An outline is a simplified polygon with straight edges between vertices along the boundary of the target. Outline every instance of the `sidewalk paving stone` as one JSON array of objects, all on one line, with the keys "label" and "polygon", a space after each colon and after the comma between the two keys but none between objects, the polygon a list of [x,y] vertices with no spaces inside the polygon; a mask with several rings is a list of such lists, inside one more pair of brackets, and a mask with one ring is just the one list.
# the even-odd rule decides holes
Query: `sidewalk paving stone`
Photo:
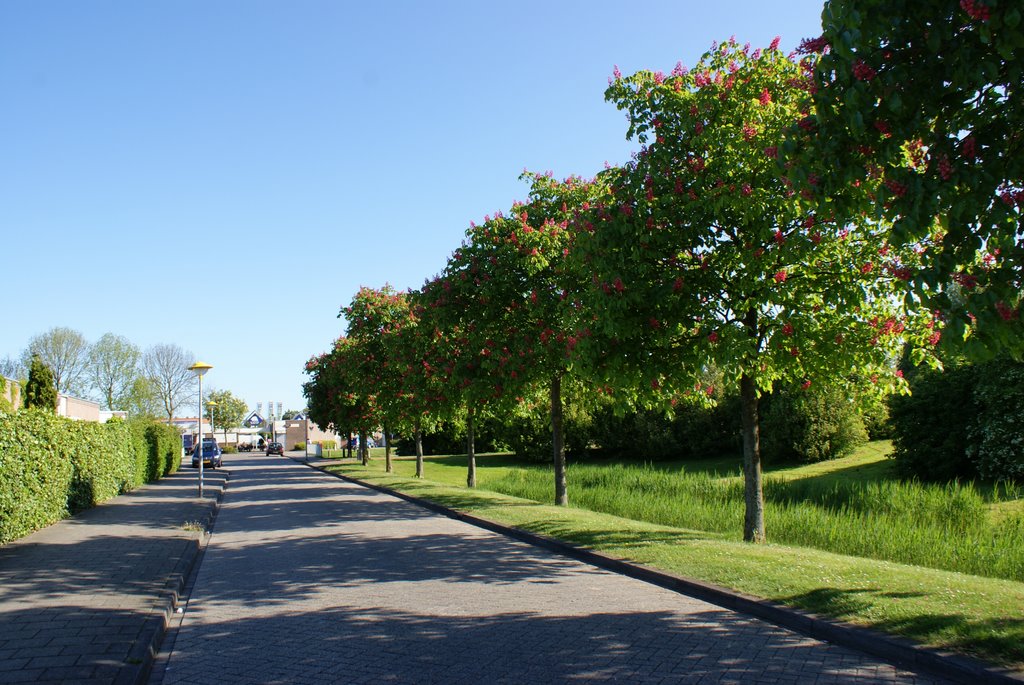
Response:
[{"label": "sidewalk paving stone", "polygon": [[406,501],[304,467],[300,462],[260,456],[239,459],[180,624],[171,633],[150,681],[155,685],[237,682],[438,683],[562,683],[570,681],[662,683],[930,683],[942,680],[901,669],[859,652],[823,642],[676,592],[587,564],[436,513]]},{"label": "sidewalk paving stone", "polygon": [[0,548],[0,682],[73,682],[87,684],[144,682],[165,629],[169,613],[204,540],[206,532],[192,529],[208,525],[226,483],[227,471],[207,472],[204,499],[199,499],[196,473],[188,468],[152,484],[146,485]]}]

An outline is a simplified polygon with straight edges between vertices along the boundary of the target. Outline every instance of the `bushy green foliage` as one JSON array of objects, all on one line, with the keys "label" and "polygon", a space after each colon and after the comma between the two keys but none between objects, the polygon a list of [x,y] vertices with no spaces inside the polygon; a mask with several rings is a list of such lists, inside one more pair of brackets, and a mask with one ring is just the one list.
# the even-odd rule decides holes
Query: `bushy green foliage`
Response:
[{"label": "bushy green foliage", "polygon": [[868,436],[869,440],[887,440],[893,438],[893,431],[887,397],[866,396],[859,399],[859,413]]},{"label": "bushy green foliage", "polygon": [[306,446],[306,442],[296,442],[294,445],[293,450],[305,450]]},{"label": "bushy green foliage", "polygon": [[761,429],[762,458],[766,461],[775,463],[790,461],[815,462],[845,456],[852,453],[855,448],[867,441],[867,434],[853,401],[843,390],[837,387],[817,388],[777,390],[762,400]]},{"label": "bushy green foliage", "polygon": [[663,411],[651,410],[640,410],[623,415],[616,415],[610,406],[601,409],[595,417],[593,438],[596,444],[606,452],[613,455],[634,456],[645,459],[656,460],[682,457],[687,454],[674,429],[672,418],[666,415]]},{"label": "bushy green foliage", "polygon": [[737,391],[731,391],[717,396],[717,405],[710,407],[686,403],[678,405],[675,412],[674,431],[687,456],[691,458],[698,459],[727,455],[741,455],[740,408],[740,399]]},{"label": "bushy green foliage", "polygon": [[127,491],[135,486],[135,456],[130,431],[124,423],[120,422],[109,425],[83,421],[67,421],[60,429],[67,434],[71,445],[72,479],[68,496],[68,509],[72,514],[91,507],[98,503]]},{"label": "bushy green foliage", "polygon": [[324,451],[337,449],[337,444],[335,440],[322,440],[318,441]]},{"label": "bushy green foliage", "polygon": [[28,381],[26,386],[24,403],[26,408],[41,408],[52,412],[56,410],[58,398],[52,370],[37,356],[33,356],[31,363]]},{"label": "bushy green foliage", "polygon": [[60,428],[66,423],[50,411],[35,409],[26,409],[13,414],[0,414],[0,543],[5,543],[68,516],[68,499],[73,473],[71,457],[73,446],[70,436]]},{"label": "bushy green foliage", "polygon": [[136,482],[152,482],[177,471],[181,466],[181,435],[177,429],[164,423],[143,419],[136,419],[131,422],[143,427],[141,449],[136,447],[135,455],[136,473],[145,474],[136,478]]},{"label": "bushy green foliage", "polygon": [[115,421],[105,424],[70,420],[39,409],[27,409],[15,414],[0,414],[0,543],[8,542],[124,492],[148,480],[153,480],[176,470],[180,464],[180,439],[176,430],[168,426],[140,421]]},{"label": "bushy green foliage", "polygon": [[982,478],[989,480],[1016,480],[1024,483],[1024,364],[1012,362],[992,362],[979,367],[974,392],[974,405],[977,410],[977,419],[970,429],[968,437],[967,455]]},{"label": "bushy green foliage", "polygon": [[[504,444],[519,457],[540,462],[551,462],[553,457],[550,397],[542,396],[533,403],[515,412],[505,415],[495,431],[498,441]],[[563,435],[565,452],[568,456],[577,457],[582,456],[591,444],[593,419],[590,412],[579,402],[574,401],[567,393],[563,393]]]},{"label": "bushy green foliage", "polygon": [[[423,452],[427,455],[456,454],[466,454],[466,431],[464,422],[457,420],[439,421],[433,430],[424,432],[422,439]],[[491,418],[485,418],[477,421],[474,433],[475,451],[481,453],[503,450],[508,447],[501,439],[502,424]],[[398,456],[408,456],[415,454],[414,438],[410,435],[395,440],[395,444]]]},{"label": "bushy green foliage", "polygon": [[899,472],[904,476],[933,481],[974,478],[978,475],[975,467],[967,457],[970,431],[978,412],[973,399],[976,382],[976,370],[972,365],[948,364],[943,372],[924,367],[908,370],[907,375],[911,390],[911,395],[891,397],[889,402],[891,422],[893,427],[893,455]]}]

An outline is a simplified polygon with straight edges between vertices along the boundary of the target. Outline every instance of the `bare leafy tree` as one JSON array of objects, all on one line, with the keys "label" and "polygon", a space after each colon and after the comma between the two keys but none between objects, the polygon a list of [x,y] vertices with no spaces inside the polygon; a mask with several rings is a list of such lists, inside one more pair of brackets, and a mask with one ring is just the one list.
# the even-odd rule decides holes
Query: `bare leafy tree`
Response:
[{"label": "bare leafy tree", "polygon": [[22,363],[26,368],[30,366],[33,356],[37,356],[51,370],[57,392],[80,397],[87,393],[88,385],[86,378],[89,362],[89,354],[90,346],[82,334],[70,328],[64,327],[54,327],[48,331],[32,338],[22,356]]},{"label": "bare leafy tree", "polygon": [[122,336],[107,332],[91,348],[89,360],[89,375],[92,386],[99,394],[103,405],[110,410],[124,410],[130,391],[137,376],[141,352],[138,347]]},{"label": "bare leafy tree", "polygon": [[0,376],[14,380],[26,380],[28,376],[28,371],[24,365],[20,360],[8,356],[0,360]]},{"label": "bare leafy tree", "polygon": [[160,397],[159,386],[156,380],[140,374],[136,376],[130,387],[126,388],[123,407],[131,416],[139,416],[158,417],[165,411]]},{"label": "bare leafy tree", "polygon": [[180,405],[194,396],[197,389],[193,373],[187,368],[195,361],[194,355],[176,345],[159,344],[150,348],[144,353],[142,366],[145,374],[155,383],[159,399],[162,404],[169,423],[175,411]]}]

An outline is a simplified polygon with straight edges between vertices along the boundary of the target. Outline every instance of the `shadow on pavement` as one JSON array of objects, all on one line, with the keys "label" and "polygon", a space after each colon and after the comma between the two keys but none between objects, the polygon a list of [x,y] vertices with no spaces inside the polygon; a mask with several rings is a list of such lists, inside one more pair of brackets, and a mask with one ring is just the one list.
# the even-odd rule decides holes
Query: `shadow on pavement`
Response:
[{"label": "shadow on pavement", "polygon": [[[517,613],[494,616],[439,616],[387,610],[338,607],[311,612],[278,614],[182,628],[162,682],[302,682],[331,674],[346,682],[436,683],[560,683],[572,681],[649,683],[788,682],[832,682],[855,683],[893,682],[893,669],[840,648],[774,629],[726,611],[707,611],[684,618],[667,612],[598,613],[581,616],[546,616]],[[912,675],[906,682],[928,682]]]}]

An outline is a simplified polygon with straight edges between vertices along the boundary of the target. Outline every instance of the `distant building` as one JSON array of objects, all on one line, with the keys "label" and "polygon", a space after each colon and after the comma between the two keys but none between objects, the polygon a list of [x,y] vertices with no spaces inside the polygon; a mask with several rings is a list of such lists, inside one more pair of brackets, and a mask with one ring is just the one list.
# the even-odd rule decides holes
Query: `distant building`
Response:
[{"label": "distant building", "polygon": [[8,402],[9,402],[14,410],[20,408],[22,400],[21,390],[21,386],[19,382],[15,380],[0,376],[3,380],[3,387],[0,391],[0,395]]},{"label": "distant building", "polygon": [[95,422],[100,422],[100,405],[95,402],[62,394],[58,394],[57,415],[66,417],[75,420],[79,420]]},{"label": "distant building", "polygon": [[284,443],[285,449],[291,449],[297,444],[306,442],[308,437],[308,442],[312,443],[321,442],[326,440],[333,441],[337,447],[341,447],[342,439],[337,433],[324,430],[308,419],[303,418],[298,420],[293,419],[286,421],[286,434]]}]

